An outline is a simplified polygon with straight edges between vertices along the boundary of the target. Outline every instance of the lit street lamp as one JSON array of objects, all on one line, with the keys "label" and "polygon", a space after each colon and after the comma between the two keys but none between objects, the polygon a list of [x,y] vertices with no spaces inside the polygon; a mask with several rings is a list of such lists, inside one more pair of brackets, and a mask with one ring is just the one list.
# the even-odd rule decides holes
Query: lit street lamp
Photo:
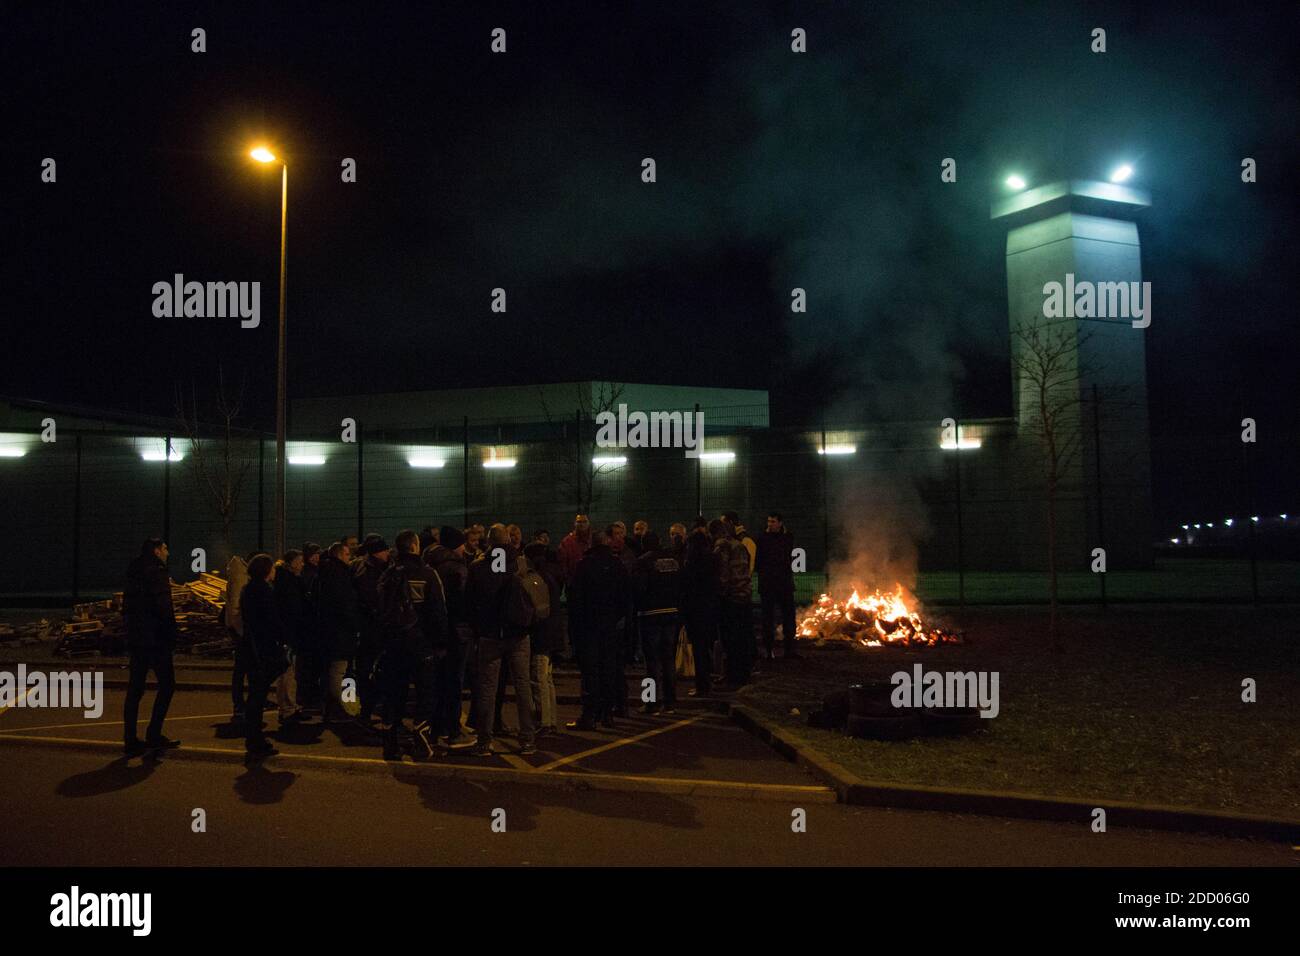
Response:
[{"label": "lit street lamp", "polygon": [[286,250],[287,228],[287,164],[263,145],[250,150],[250,157],[264,165],[279,161],[282,166],[281,228],[277,373],[276,419],[276,468],[274,492],[275,512],[274,555],[282,555],[285,551],[285,516],[286,410],[287,400],[286,377],[286,289],[287,267]]}]

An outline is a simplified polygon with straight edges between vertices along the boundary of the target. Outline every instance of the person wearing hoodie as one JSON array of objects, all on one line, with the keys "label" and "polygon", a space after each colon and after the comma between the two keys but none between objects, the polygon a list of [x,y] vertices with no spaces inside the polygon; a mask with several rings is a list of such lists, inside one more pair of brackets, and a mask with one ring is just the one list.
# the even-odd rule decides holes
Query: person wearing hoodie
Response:
[{"label": "person wearing hoodie", "polygon": [[794,546],[792,536],[783,523],[783,517],[774,511],[766,517],[766,530],[757,539],[756,567],[762,612],[762,630],[766,659],[774,659],[775,631],[776,620],[779,616],[783,634],[783,659],[798,659],[795,644],[794,576],[792,568]]},{"label": "person wearing hoodie", "polygon": [[641,638],[645,654],[647,676],[654,681],[654,696],[643,707],[645,713],[672,713],[676,706],[676,641],[680,625],[679,610],[681,599],[681,566],[670,549],[661,549],[657,533],[648,530],[642,538],[643,551],[638,560],[634,579],[635,601]]},{"label": "person wearing hoodie", "polygon": [[577,599],[570,611],[578,641],[578,655],[580,664],[582,710],[580,718],[566,726],[581,730],[594,730],[598,722],[609,728],[614,727],[614,717],[619,705],[617,697],[621,689],[618,680],[620,628],[628,613],[630,588],[627,571],[622,561],[611,551],[609,531],[597,531],[592,536],[593,544],[575,570],[574,581]]},{"label": "person wearing hoodie", "polygon": [[438,717],[436,730],[439,742],[452,750],[473,745],[463,727],[461,699],[466,679],[466,669],[473,646],[473,632],[470,626],[466,607],[465,588],[469,569],[459,550],[465,541],[460,529],[444,525],[438,530],[437,542],[424,551],[424,561],[436,571],[442,583],[446,602],[448,625],[447,654],[438,660],[436,670]]},{"label": "person wearing hoodie", "polygon": [[563,638],[563,625],[559,604],[561,586],[553,556],[543,542],[535,541],[525,548],[525,557],[530,568],[538,573],[548,588],[550,612],[546,619],[536,622],[530,630],[530,681],[535,712],[538,719],[538,736],[554,734],[557,730],[557,702],[552,670],[552,657],[560,648]]},{"label": "person wearing hoodie", "polygon": [[[143,543],[140,554],[129,564],[123,598],[123,615],[126,623],[129,658],[129,682],[124,704],[124,751],[129,756],[138,755],[148,749],[167,749],[179,746],[179,741],[165,737],[161,732],[175,689],[174,662],[173,655],[177,632],[167,562],[169,552],[167,544],[160,538],[150,538]],[[152,669],[158,686],[144,743],[137,736],[139,706],[144,694],[148,674]]]},{"label": "person wearing hoodie", "polygon": [[325,687],[327,696],[322,706],[322,713],[327,722],[342,722],[347,715],[342,698],[343,688],[342,683],[348,667],[356,652],[360,625],[357,595],[350,566],[352,556],[349,547],[341,542],[334,542],[320,565],[317,592],[322,659],[327,667]]},{"label": "person wearing hoodie", "polygon": [[535,754],[532,693],[529,680],[530,664],[530,644],[526,626],[512,620],[509,608],[520,585],[517,574],[519,554],[511,549],[507,527],[498,523],[488,529],[487,549],[470,566],[466,587],[467,611],[478,642],[474,700],[474,723],[478,741],[471,752],[476,756],[492,755],[494,702],[503,659],[508,661],[514,686],[519,725],[520,755]]},{"label": "person wearing hoodie", "polygon": [[244,586],[248,583],[247,560],[236,553],[227,564],[227,598],[224,606],[225,624],[237,648],[233,662],[231,682],[232,712],[231,723],[236,724],[243,722],[245,712],[245,684],[247,676],[247,663],[242,657],[238,649],[242,642],[244,627],[240,607],[240,599]]},{"label": "person wearing hoodie", "polygon": [[289,666],[280,676],[277,682],[276,693],[280,724],[301,721],[303,714],[298,702],[297,664],[307,628],[307,604],[302,581],[304,560],[302,552],[291,548],[275,566],[273,589],[276,605],[280,618],[282,639],[289,653]]},{"label": "person wearing hoodie", "polygon": [[735,536],[733,527],[724,521],[715,519],[709,523],[709,532],[714,542],[714,550],[719,559],[719,627],[726,659],[725,680],[729,688],[736,689],[749,683],[752,671],[755,646],[752,622],[752,596],[749,552]]}]

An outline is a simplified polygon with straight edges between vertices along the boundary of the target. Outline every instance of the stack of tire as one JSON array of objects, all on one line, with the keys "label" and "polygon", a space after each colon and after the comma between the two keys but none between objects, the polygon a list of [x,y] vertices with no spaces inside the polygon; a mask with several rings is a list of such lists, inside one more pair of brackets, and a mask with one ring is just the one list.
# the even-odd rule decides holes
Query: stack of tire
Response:
[{"label": "stack of tire", "polygon": [[970,732],[980,727],[981,721],[977,708],[897,708],[890,701],[895,688],[889,681],[871,681],[850,686],[848,694],[848,712],[845,731],[850,737],[883,740],[899,740],[919,736],[951,736]]}]

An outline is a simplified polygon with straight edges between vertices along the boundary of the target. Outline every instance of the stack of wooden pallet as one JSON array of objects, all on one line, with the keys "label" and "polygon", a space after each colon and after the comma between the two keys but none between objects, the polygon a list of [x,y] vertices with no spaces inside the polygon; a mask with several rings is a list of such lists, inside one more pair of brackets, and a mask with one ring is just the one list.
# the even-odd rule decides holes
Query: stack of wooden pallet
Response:
[{"label": "stack of wooden pallet", "polygon": [[99,651],[105,628],[104,621],[87,616],[63,624],[62,633],[55,645],[53,653],[60,656],[77,657],[89,655]]}]

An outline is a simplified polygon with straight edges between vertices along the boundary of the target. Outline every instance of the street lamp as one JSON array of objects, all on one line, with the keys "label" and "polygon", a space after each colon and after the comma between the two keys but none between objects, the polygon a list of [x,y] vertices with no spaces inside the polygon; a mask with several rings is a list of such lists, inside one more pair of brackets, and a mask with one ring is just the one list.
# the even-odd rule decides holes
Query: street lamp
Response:
[{"label": "street lamp", "polygon": [[1113,183],[1123,183],[1132,177],[1134,170],[1130,164],[1122,164],[1111,173],[1110,180]]},{"label": "street lamp", "polygon": [[1027,184],[1024,178],[1017,174],[1011,174],[1005,180],[1005,186],[1012,191],[1019,191],[1025,189]]},{"label": "street lamp", "polygon": [[285,551],[285,486],[287,390],[286,385],[286,289],[287,267],[286,249],[287,229],[287,163],[278,159],[274,153],[263,145],[250,150],[250,157],[262,164],[281,163],[282,176],[279,306],[277,368],[276,431],[277,452],[274,499],[275,503],[275,555],[282,555]]}]

